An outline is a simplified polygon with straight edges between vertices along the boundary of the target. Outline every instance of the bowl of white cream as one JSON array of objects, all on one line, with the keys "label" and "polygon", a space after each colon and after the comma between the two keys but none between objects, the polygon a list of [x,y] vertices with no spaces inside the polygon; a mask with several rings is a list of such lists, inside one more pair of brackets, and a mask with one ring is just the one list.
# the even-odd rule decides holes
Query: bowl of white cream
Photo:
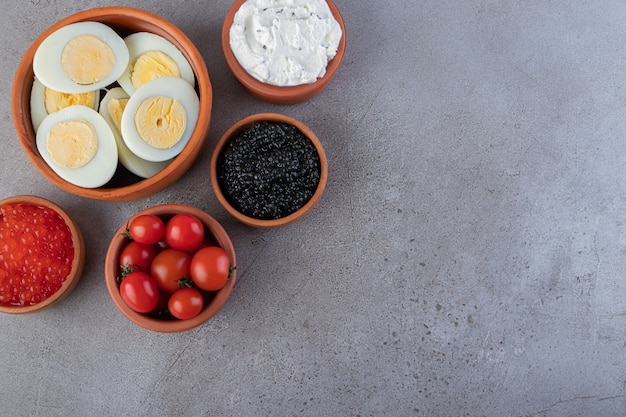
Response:
[{"label": "bowl of white cream", "polygon": [[236,0],[226,16],[222,31],[222,47],[228,65],[234,75],[247,91],[258,98],[276,104],[294,104],[308,100],[319,94],[328,84],[339,68],[344,57],[346,45],[345,23],[338,9],[331,0]]}]

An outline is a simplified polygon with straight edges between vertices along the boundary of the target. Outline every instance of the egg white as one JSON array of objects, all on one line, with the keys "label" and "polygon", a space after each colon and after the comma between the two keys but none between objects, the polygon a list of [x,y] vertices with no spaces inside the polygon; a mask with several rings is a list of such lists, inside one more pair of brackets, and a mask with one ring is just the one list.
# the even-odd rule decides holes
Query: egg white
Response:
[{"label": "egg white", "polygon": [[[99,113],[88,107],[80,105],[73,105],[51,114],[44,118],[36,134],[36,142],[39,153],[52,170],[65,180],[80,187],[89,188],[97,188],[107,183],[113,176],[117,168],[118,156],[116,143],[112,131],[107,123]],[[98,140],[98,147],[94,158],[84,166],[72,169],[65,168],[55,163],[48,152],[46,144],[49,131],[60,122],[69,120],[83,120],[91,124],[95,129]]]},{"label": "egg white", "polygon": [[[70,24],[55,31],[45,39],[36,50],[33,61],[33,70],[36,76],[42,84],[57,91],[68,93],[83,93],[103,88],[115,82],[126,69],[129,62],[129,53],[125,42],[115,31],[108,26],[99,22],[88,21]],[[111,47],[115,56],[115,61],[113,69],[108,75],[98,82],[86,85],[76,83],[66,74],[61,65],[61,57],[63,49],[68,42],[74,38],[83,35],[93,35]]]},{"label": "egg white", "polygon": [[[48,113],[45,106],[45,91],[46,87],[37,79],[35,78],[31,92],[30,103],[31,115],[31,119],[35,132],[38,130],[39,126]],[[93,109],[97,111],[100,98],[100,90],[95,90],[95,96]]]},{"label": "egg white", "polygon": [[[199,98],[193,87],[187,82],[181,78],[173,77],[162,77],[150,81],[138,89],[130,98],[123,114],[121,124],[122,136],[126,144],[131,151],[142,159],[155,162],[163,161],[173,158],[181,152],[188,142],[195,128],[199,115]],[[157,149],[144,141],[137,130],[135,122],[135,114],[140,104],[145,100],[154,96],[165,96],[179,101],[185,110],[186,116],[186,123],[185,130],[179,142],[169,149]]]},{"label": "egg white", "polygon": [[145,160],[139,157],[132,152],[128,148],[108,111],[108,105],[111,100],[129,98],[125,90],[120,87],[115,87],[108,91],[102,100],[99,111],[102,116],[109,125],[113,133],[117,145],[119,162],[127,169],[134,174],[143,178],[149,178],[156,174],[166,167],[171,161],[153,162]]},{"label": "egg white", "polygon": [[131,81],[131,74],[130,69],[141,55],[151,51],[161,51],[170,57],[176,64],[180,72],[181,78],[188,82],[191,86],[195,86],[195,75],[188,61],[176,46],[161,36],[147,32],[138,32],[127,36],[124,40],[127,46],[129,53],[129,65],[118,80],[119,85],[131,96],[136,90]]}]

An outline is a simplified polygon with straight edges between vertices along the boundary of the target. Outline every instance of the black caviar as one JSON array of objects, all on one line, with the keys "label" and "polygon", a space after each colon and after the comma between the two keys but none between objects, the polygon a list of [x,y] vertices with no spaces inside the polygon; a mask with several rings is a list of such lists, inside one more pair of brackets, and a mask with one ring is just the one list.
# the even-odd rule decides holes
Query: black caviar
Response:
[{"label": "black caviar", "polygon": [[217,174],[220,187],[225,197],[231,205],[243,214],[253,218],[266,220],[282,218],[296,211],[309,201],[313,195],[319,182],[321,169],[319,156],[313,143],[295,126],[279,122],[256,122],[234,136],[227,143],[218,161]]}]

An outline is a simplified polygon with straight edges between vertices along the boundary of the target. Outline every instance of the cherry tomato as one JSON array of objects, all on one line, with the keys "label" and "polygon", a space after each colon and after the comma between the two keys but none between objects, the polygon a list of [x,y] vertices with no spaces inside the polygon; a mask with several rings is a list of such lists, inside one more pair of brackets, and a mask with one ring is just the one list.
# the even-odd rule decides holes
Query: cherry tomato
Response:
[{"label": "cherry tomato", "polygon": [[180,288],[170,296],[168,303],[168,309],[174,318],[183,319],[189,319],[198,315],[202,310],[204,303],[203,295],[197,290],[193,288]]},{"label": "cherry tomato", "polygon": [[122,298],[129,307],[134,310],[141,313],[147,313],[153,311],[156,307],[159,301],[159,291],[154,279],[144,272],[139,271],[135,271],[124,277],[120,285],[120,293]]},{"label": "cherry tomato", "polygon": [[140,270],[144,272],[149,272],[151,263],[156,255],[156,248],[152,245],[143,244],[135,241],[130,241],[122,250],[120,255],[119,262],[120,267],[123,271],[127,266],[131,266],[134,270]]},{"label": "cherry tomato", "polygon": [[184,251],[191,251],[197,249],[202,243],[204,239],[204,227],[202,223],[197,217],[190,214],[180,213],[172,217],[165,225],[165,243],[172,248]]},{"label": "cherry tomato", "polygon": [[165,318],[168,314],[168,303],[170,295],[159,290],[159,299],[156,307],[152,312],[154,317],[160,318]]},{"label": "cherry tomato", "polygon": [[145,215],[140,215],[132,219],[129,224],[128,229],[130,236],[134,241],[145,244],[155,244],[163,238],[165,229],[164,223],[158,216],[154,215],[144,214]]},{"label": "cherry tomato", "polygon": [[194,283],[200,288],[207,291],[216,291],[222,288],[226,283],[229,277],[231,270],[231,264],[228,254],[220,247],[214,246],[210,246],[201,249],[193,255],[190,267],[190,275]]},{"label": "cherry tomato", "polygon": [[205,231],[205,236],[203,241],[200,246],[198,246],[195,250],[189,251],[192,255],[192,256],[198,251],[203,248],[210,246],[219,246],[218,242],[215,239],[211,233],[206,233]]},{"label": "cherry tomato", "polygon": [[191,261],[191,255],[185,252],[176,249],[168,248],[158,253],[153,260],[150,269],[150,274],[155,280],[160,290],[166,293],[170,294],[176,291],[179,287],[179,279],[189,278]]}]

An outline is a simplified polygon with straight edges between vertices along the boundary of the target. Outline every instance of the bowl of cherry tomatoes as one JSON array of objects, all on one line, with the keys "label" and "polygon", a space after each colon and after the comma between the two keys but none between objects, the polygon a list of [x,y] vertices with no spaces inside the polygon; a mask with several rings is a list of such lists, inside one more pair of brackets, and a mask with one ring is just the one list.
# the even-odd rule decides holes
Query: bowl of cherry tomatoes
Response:
[{"label": "bowl of cherry tomatoes", "polygon": [[164,204],[151,207],[136,214],[118,229],[109,246],[105,262],[105,278],[108,291],[115,305],[129,320],[146,329],[164,333],[180,332],[199,326],[213,317],[225,304],[231,293],[236,280],[236,258],[233,244],[223,227],[209,214],[195,207],[179,204]]}]

